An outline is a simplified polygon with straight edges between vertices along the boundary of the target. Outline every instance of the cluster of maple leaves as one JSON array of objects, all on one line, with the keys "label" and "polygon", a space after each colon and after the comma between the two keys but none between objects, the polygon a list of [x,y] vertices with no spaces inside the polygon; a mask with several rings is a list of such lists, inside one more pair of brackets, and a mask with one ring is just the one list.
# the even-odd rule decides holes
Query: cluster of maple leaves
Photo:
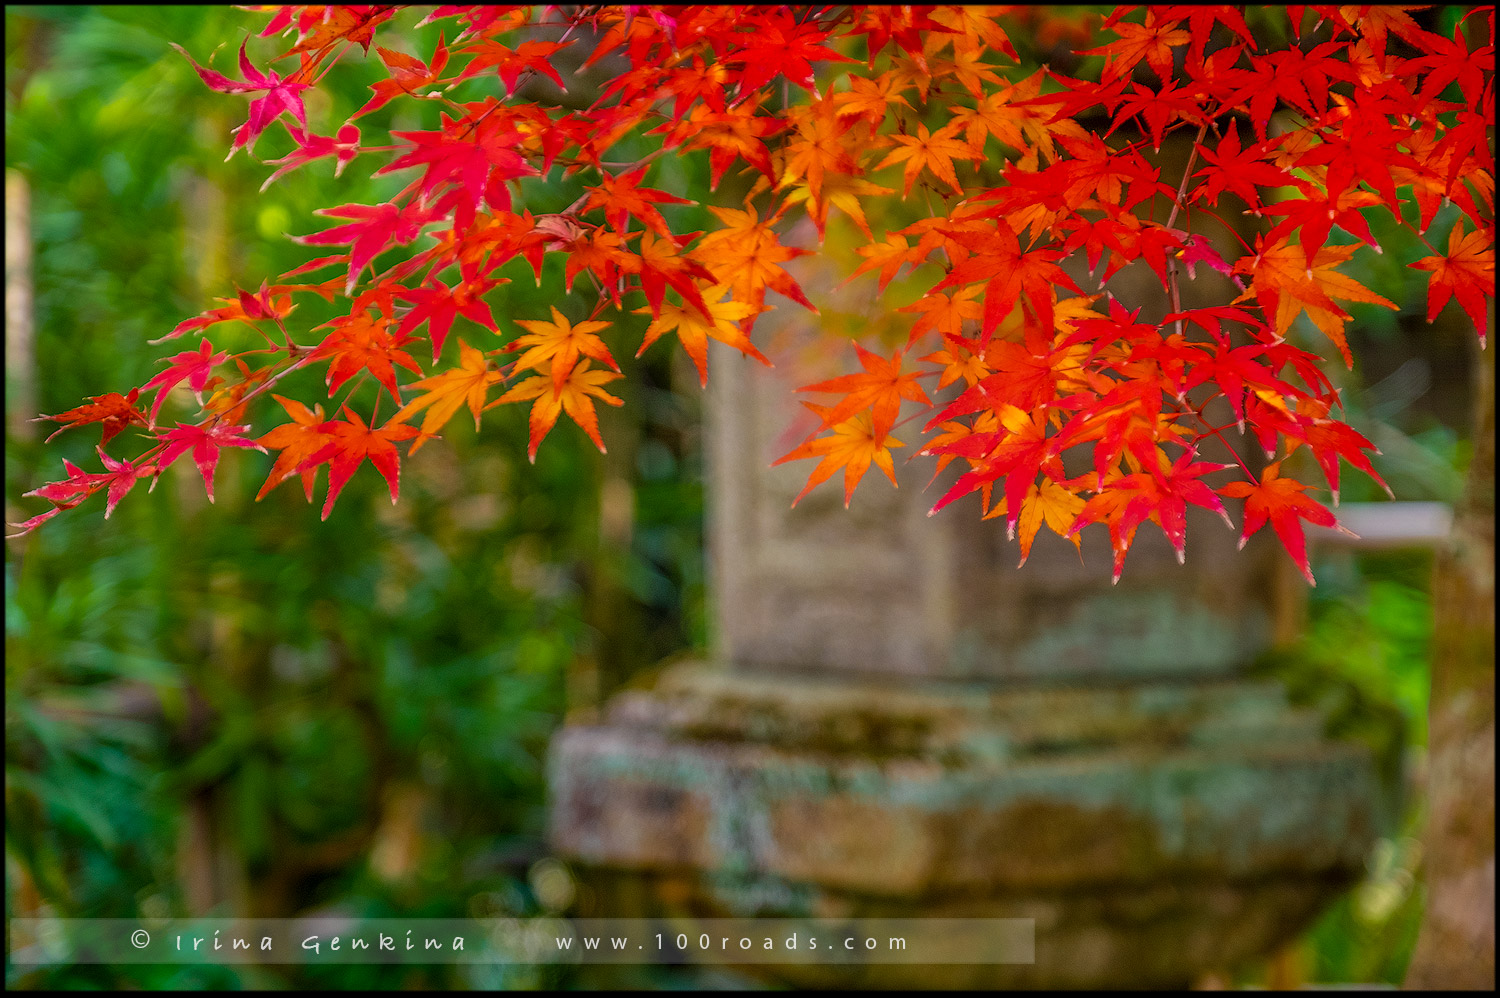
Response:
[{"label": "cluster of maple leaves", "polygon": [[[420,21],[445,26],[433,52],[403,53],[374,44],[399,7],[281,6],[260,34],[294,38],[277,71],[257,69],[240,46],[238,80],[192,62],[209,88],[251,98],[230,155],[280,122],[296,145],[266,181],[329,157],[339,173],[356,160],[411,179],[389,202],[319,211],[337,223],[299,242],[338,249],[178,325],[163,338],[203,337],[144,385],[47,418],[69,427],[100,422],[102,473],[65,463],[68,477],[29,493],[52,502],[24,531],[104,490],[107,516],[132,487],[190,452],[210,496],[223,447],[277,451],[261,494],[296,476],[312,502],[318,468],[329,466],[323,517],[366,458],[398,494],[400,443],[415,452],[461,410],[530,402],[530,456],[564,412],[603,450],[594,403],[621,404],[606,386],[623,376],[602,335],[626,309],[651,316],[637,355],[673,332],[706,382],[709,338],[769,363],[751,339],[770,290],[810,310],[814,306],[782,264],[809,251],[782,243],[788,223],[805,216],[822,236],[835,207],[865,236],[851,280],[870,273],[881,292],[900,271],[934,263],[939,276],[915,303],[908,343],[888,354],[855,346],[861,371],[806,386],[819,426],[782,460],[818,458],[804,492],[844,470],[845,503],[872,463],[891,477],[902,407],[927,419],[921,453],[967,466],[933,511],[973,492],[1019,536],[1023,562],[1041,525],[1075,541],[1086,524],[1105,523],[1114,545],[1116,578],[1139,525],[1156,522],[1182,557],[1188,504],[1226,514],[1223,497],[1244,498],[1244,539],[1269,523],[1309,580],[1301,521],[1335,526],[1333,515],[1280,466],[1299,447],[1312,452],[1336,499],[1341,459],[1376,478],[1369,441],[1337,418],[1338,398],[1316,355],[1286,339],[1304,313],[1350,364],[1343,301],[1396,306],[1344,272],[1356,252],[1381,252],[1367,221],[1378,211],[1424,239],[1444,204],[1458,207],[1445,245],[1412,265],[1430,273],[1429,322],[1455,297],[1483,339],[1494,274],[1493,7],[1472,10],[1448,38],[1422,28],[1405,8],[1295,5],[1263,16],[1284,19],[1285,43],[1254,35],[1236,6],[1120,7],[1094,31],[1097,79],[1021,71],[1006,28],[1039,12],[970,7],[438,7]],[[582,277],[594,293],[591,318],[573,323],[558,309],[503,331],[485,301],[512,262],[541,276],[546,255],[562,254],[567,291]],[[656,159],[706,151],[713,183],[744,172],[755,179],[742,201],[710,207],[718,227],[677,232],[659,207],[688,202],[649,184]],[[302,94],[354,47],[386,66],[368,101],[326,137],[309,125]],[[272,391],[289,372],[322,368],[329,398],[369,378],[395,403],[384,419],[330,403],[335,416]],[[559,53],[576,46],[611,77],[585,108],[546,99],[543,79],[567,89]],[[369,146],[356,122],[394,100],[439,104],[439,128],[393,132]],[[1158,277],[1169,312],[1158,321],[1107,293],[1111,277],[1138,260]],[[521,179],[584,177],[586,194],[563,212],[534,214],[521,199]],[[1198,459],[1200,446],[1234,427],[1253,436],[1271,463],[1259,470]],[[1226,274],[1239,293],[1209,307],[1183,308],[1180,288],[1201,266]],[[896,179],[916,222],[875,236],[864,212],[871,199],[896,199]],[[312,331],[288,325],[298,296],[341,302],[340,317]],[[257,329],[267,346],[232,356],[207,337],[230,321]],[[169,393],[185,383],[199,409],[170,429],[158,422]],[[250,405],[269,393],[289,421],[251,437]],[[1164,177],[1159,159],[1165,139],[1192,135],[1188,167]],[[134,426],[148,447],[127,461],[103,447]],[[1086,293],[1060,264],[1081,254],[1098,287]],[[653,149],[630,163],[611,158],[626,136]],[[1248,246],[1225,213],[1264,220]],[[425,339],[431,365],[408,350]],[[1211,403],[1234,418],[1213,426]],[[1233,260],[1214,247],[1240,241]]]}]

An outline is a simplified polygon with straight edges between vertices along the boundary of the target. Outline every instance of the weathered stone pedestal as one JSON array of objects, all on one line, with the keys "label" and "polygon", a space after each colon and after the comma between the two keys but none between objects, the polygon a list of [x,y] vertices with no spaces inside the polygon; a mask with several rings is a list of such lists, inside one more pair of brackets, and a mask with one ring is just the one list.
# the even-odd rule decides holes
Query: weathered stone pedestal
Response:
[{"label": "weathered stone pedestal", "polygon": [[778,440],[789,408],[787,383],[720,353],[713,358],[711,535],[719,645],[713,663],[678,665],[647,690],[621,693],[597,724],[564,727],[551,747],[552,846],[584,873],[595,914],[1026,917],[1037,920],[1034,966],[879,967],[865,980],[845,969],[789,967],[777,972],[794,982],[893,987],[1058,987],[1180,985],[1287,940],[1357,876],[1377,826],[1378,784],[1365,750],[1324,739],[1318,715],[1289,707],[1278,685],[1244,680],[1240,669],[1269,639],[1272,587],[1266,548],[1235,552],[1235,536],[1214,516],[1189,522],[1187,566],[1180,566],[1154,525],[1143,527],[1119,587],[1110,586],[1108,549],[1085,544],[1086,567],[1060,538],[1040,536],[1024,569],[998,522],[981,522],[965,503],[931,519],[921,471],[902,475],[900,492],[872,478],[847,510],[833,485],[788,508],[808,469],[767,466],[790,446]]}]

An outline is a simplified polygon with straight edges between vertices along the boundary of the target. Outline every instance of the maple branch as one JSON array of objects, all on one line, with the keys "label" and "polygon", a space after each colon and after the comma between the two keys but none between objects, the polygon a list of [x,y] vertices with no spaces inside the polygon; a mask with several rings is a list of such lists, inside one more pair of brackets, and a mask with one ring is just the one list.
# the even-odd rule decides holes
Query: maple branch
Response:
[{"label": "maple branch", "polygon": [[[1173,201],[1173,206],[1165,225],[1168,230],[1172,229],[1183,204],[1185,194],[1197,155],[1198,147],[1207,131],[1209,121],[1205,120],[1195,139],[1176,194]],[[1175,255],[1168,258],[1168,282],[1171,306],[1174,314],[1181,314],[1181,305],[1177,259]],[[1175,322],[1175,333],[1180,336],[1183,332],[1183,320],[1179,317]]]},{"label": "maple branch", "polygon": [[1210,426],[1200,411],[1193,411],[1194,415],[1210,434],[1218,439],[1229,451],[1251,482],[1259,485],[1259,479],[1249,468],[1232,444],[1224,437],[1220,429]]},{"label": "maple branch", "polygon": [[245,394],[237,404],[244,405],[266,392],[279,381],[287,375],[311,362],[313,348],[291,344],[298,352],[307,351],[303,356],[293,359],[289,365],[280,371],[270,376],[258,386]]}]

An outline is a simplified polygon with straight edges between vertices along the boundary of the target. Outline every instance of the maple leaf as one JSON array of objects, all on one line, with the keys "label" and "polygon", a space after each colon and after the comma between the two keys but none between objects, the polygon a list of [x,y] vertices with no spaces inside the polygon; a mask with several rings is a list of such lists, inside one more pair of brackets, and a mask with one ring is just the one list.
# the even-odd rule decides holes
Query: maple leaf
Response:
[{"label": "maple leaf", "polygon": [[1259,205],[1260,197],[1257,187],[1278,187],[1286,185],[1291,179],[1289,172],[1264,161],[1265,142],[1242,149],[1236,121],[1232,121],[1215,150],[1211,150],[1204,144],[1198,144],[1198,151],[1208,165],[1193,175],[1206,177],[1206,182],[1193,190],[1191,198],[1206,200],[1209,204],[1217,206],[1220,193],[1226,190],[1237,195],[1250,205]]},{"label": "maple leaf", "polygon": [[1186,506],[1191,503],[1219,513],[1228,525],[1232,524],[1218,496],[1201,479],[1202,475],[1227,468],[1223,464],[1193,461],[1194,454],[1190,449],[1163,472],[1164,459],[1150,461],[1150,470],[1117,477],[1103,484],[1099,492],[1085,504],[1071,530],[1074,534],[1088,524],[1104,520],[1109,527],[1114,557],[1113,582],[1118,582],[1137,527],[1148,519],[1158,524],[1173,546],[1179,565],[1185,561]]},{"label": "maple leaf", "polygon": [[167,445],[157,458],[152,488],[162,471],[189,450],[204,482],[208,501],[214,502],[213,482],[221,447],[229,446],[249,448],[265,453],[265,449],[255,441],[241,435],[251,427],[244,425],[232,426],[217,422],[206,425],[180,425],[158,438]]},{"label": "maple leaf", "polygon": [[421,435],[411,447],[409,453],[414,455],[428,439],[445,425],[462,405],[467,404],[474,418],[476,431],[479,427],[481,413],[489,386],[503,380],[503,375],[489,366],[483,353],[459,339],[461,366],[408,385],[411,390],[425,389],[426,393],[406,404],[392,418],[392,422],[403,421],[423,409],[427,409],[421,428]]},{"label": "maple leaf", "polygon": [[530,411],[528,457],[533,464],[538,446],[555,424],[559,413],[565,411],[586,433],[602,453],[606,451],[598,430],[597,416],[591,396],[613,406],[623,405],[622,400],[608,393],[602,386],[621,377],[620,373],[604,370],[590,370],[589,361],[585,360],[573,367],[561,386],[547,377],[533,377],[525,379],[486,408],[515,401],[535,400]]},{"label": "maple leaf", "polygon": [[867,63],[873,66],[876,57],[893,39],[898,49],[920,57],[923,53],[924,42],[930,32],[955,33],[957,29],[934,19],[937,9],[890,5],[859,7],[860,23],[850,31],[851,35],[867,34]]},{"label": "maple leaf", "polygon": [[755,24],[756,31],[736,37],[749,42],[723,58],[724,64],[744,66],[739,82],[741,91],[747,93],[756,91],[778,74],[808,91],[816,89],[811,64],[815,61],[854,61],[820,44],[827,38],[828,32],[812,21],[797,25],[785,11],[777,11]]},{"label": "maple leaf", "polygon": [[1352,75],[1351,66],[1333,57],[1345,46],[1340,41],[1328,41],[1307,52],[1295,47],[1258,56],[1252,61],[1250,69],[1232,71],[1226,74],[1225,82],[1239,87],[1222,100],[1224,109],[1246,104],[1258,137],[1263,140],[1278,99],[1284,100],[1310,117],[1316,117],[1326,111],[1330,81],[1347,81]]},{"label": "maple leaf", "polygon": [[364,268],[391,245],[404,245],[413,241],[431,217],[413,201],[402,207],[391,204],[367,205],[350,204],[328,209],[318,209],[315,214],[339,218],[351,218],[357,221],[305,236],[292,237],[294,241],[307,245],[350,245],[349,268],[345,294],[351,294]]},{"label": "maple leaf", "polygon": [[1329,482],[1333,505],[1339,505],[1339,457],[1343,458],[1360,470],[1371,476],[1394,499],[1392,491],[1374,468],[1370,460],[1362,451],[1369,450],[1380,453],[1371,442],[1347,424],[1328,418],[1329,404],[1312,399],[1299,400],[1295,421],[1300,427],[1300,434],[1288,436],[1288,455],[1305,443],[1313,453]]},{"label": "maple leaf", "polygon": [[26,497],[36,497],[45,499],[54,504],[54,509],[29,520],[22,524],[10,524],[20,528],[24,534],[59,512],[76,506],[99,489],[102,475],[87,472],[64,457],[63,462],[69,477],[62,481],[49,483],[22,495]]},{"label": "maple leaf", "polygon": [[128,460],[123,461],[112,458],[99,446],[96,450],[103,464],[108,470],[108,474],[96,476],[96,480],[107,487],[105,519],[108,519],[119,502],[134,486],[141,478],[155,473],[155,462],[149,462],[139,466]]},{"label": "maple leaf", "polygon": [[[189,332],[205,328],[226,321],[239,321],[250,323],[267,318],[278,320],[283,319],[295,309],[289,294],[273,297],[272,290],[264,283],[255,294],[239,289],[236,298],[221,298],[215,299],[226,303],[225,307],[206,311],[177,325],[171,332],[147,343],[154,345],[179,337]],[[289,290],[284,286],[278,286],[276,290]]]},{"label": "maple leaf", "polygon": [[663,147],[670,149],[684,144],[687,149],[709,149],[710,173],[710,189],[715,191],[723,175],[738,157],[772,180],[776,179],[769,151],[762,140],[788,128],[787,123],[775,117],[758,115],[757,108],[765,99],[763,95],[716,112],[707,105],[696,105],[687,118],[660,127],[651,133],[667,132]]},{"label": "maple leaf", "polygon": [[1252,48],[1256,46],[1256,41],[1248,26],[1240,9],[1229,5],[1174,5],[1161,7],[1156,10],[1158,18],[1167,22],[1187,20],[1191,39],[1187,61],[1189,72],[1202,67],[1204,49],[1210,38],[1215,21],[1221,23]]},{"label": "maple leaf", "polygon": [[1062,478],[1062,465],[1055,449],[1046,436],[1047,420],[1045,411],[1027,413],[1010,404],[1002,404],[992,410],[999,420],[995,430],[988,432],[976,432],[938,447],[930,444],[920,453],[948,453],[969,458],[971,467],[928,512],[930,517],[958,498],[982,487],[987,503],[991,486],[1001,478],[1005,479],[1004,498],[1007,508],[1007,537],[1014,538],[1026,495],[1038,474],[1044,473],[1053,478]]},{"label": "maple leaf", "polygon": [[639,281],[653,316],[660,316],[663,306],[665,289],[669,286],[678,292],[686,303],[706,316],[708,309],[697,282],[712,283],[713,276],[703,265],[680,254],[678,245],[673,239],[657,239],[649,230],[642,233],[639,245]]},{"label": "maple leaf", "polygon": [[850,90],[836,93],[831,98],[836,108],[835,114],[841,118],[852,117],[865,121],[873,127],[879,127],[892,104],[910,108],[910,103],[893,87],[894,81],[890,74],[882,74],[875,79],[855,76],[849,79]]},{"label": "maple leaf", "polygon": [[1258,235],[1255,255],[1243,257],[1235,264],[1235,273],[1253,274],[1251,287],[1234,301],[1258,298],[1264,305],[1267,318],[1278,336],[1284,336],[1299,313],[1305,310],[1316,326],[1337,345],[1348,367],[1352,369],[1353,360],[1342,332],[1350,315],[1332,301],[1334,297],[1349,301],[1377,304],[1393,309],[1398,306],[1335,269],[1348,261],[1357,247],[1353,245],[1327,245],[1318,251],[1309,268],[1302,249],[1279,239],[1267,248]]},{"label": "maple leaf", "polygon": [[289,112],[305,130],[307,124],[305,110],[300,94],[309,84],[282,78],[273,71],[263,74],[252,66],[246,53],[247,35],[238,54],[243,82],[233,81],[215,71],[199,65],[185,49],[175,43],[169,43],[191,63],[200,77],[210,88],[223,93],[237,94],[266,91],[265,95],[250,102],[248,120],[231,132],[236,137],[226,161],[243,145],[251,153],[257,137],[281,114]]},{"label": "maple leaf", "polygon": [[321,519],[326,521],[340,492],[366,458],[384,477],[389,487],[392,503],[396,504],[399,493],[399,456],[395,443],[418,435],[417,428],[391,420],[378,429],[367,426],[356,412],[344,405],[345,421],[334,420],[320,424],[318,430],[332,438],[323,448],[306,459],[296,469],[303,472],[329,462],[329,484]]},{"label": "maple leaf", "polygon": [[1494,296],[1495,280],[1495,255],[1492,232],[1488,237],[1480,229],[1464,235],[1462,223],[1454,225],[1450,233],[1447,254],[1427,256],[1408,266],[1430,272],[1428,291],[1428,323],[1432,322],[1455,294],[1460,305],[1474,322],[1482,346],[1486,342],[1487,314],[1484,298]]},{"label": "maple leaf", "polygon": [[550,59],[557,52],[571,44],[571,41],[551,42],[536,40],[526,41],[513,50],[491,38],[484,38],[461,51],[474,57],[459,75],[460,80],[473,78],[491,67],[496,68],[506,87],[507,94],[513,94],[522,73],[539,72],[549,77],[558,87],[566,92],[566,86]]},{"label": "maple leaf", "polygon": [[359,154],[360,129],[352,124],[346,124],[339,129],[335,139],[316,135],[294,126],[287,126],[287,130],[297,144],[297,148],[281,158],[271,161],[272,165],[281,164],[263,183],[259,191],[264,192],[277,178],[312,161],[328,156],[335,156],[337,163],[334,173],[335,178],[339,177],[347,165]]},{"label": "maple leaf", "polygon": [[931,406],[931,401],[916,380],[922,376],[921,372],[900,373],[903,351],[896,351],[890,360],[853,343],[864,372],[842,376],[799,388],[798,392],[822,392],[842,394],[844,398],[825,412],[825,426],[830,428],[851,418],[862,409],[870,408],[872,416],[872,431],[877,438],[882,438],[892,430],[903,398]]},{"label": "maple leaf", "polygon": [[[625,235],[602,226],[594,229],[575,227],[568,232],[569,238],[549,247],[561,249],[569,255],[565,270],[565,288],[571,290],[573,280],[579,272],[587,270],[593,273],[601,290],[610,296],[618,307],[622,273],[636,273],[642,268],[639,259],[625,247]],[[560,227],[567,228],[564,223],[558,223]]]},{"label": "maple leaf", "polygon": [[850,280],[865,272],[880,269],[878,288],[881,293],[887,285],[897,274],[902,266],[908,264],[915,266],[925,261],[931,250],[922,246],[911,247],[904,235],[897,233],[886,233],[883,243],[873,241],[870,245],[856,247],[855,252],[865,259],[850,276]]},{"label": "maple leaf", "polygon": [[981,331],[986,343],[1000,323],[1015,307],[1024,291],[1043,327],[1052,328],[1055,295],[1051,286],[1060,285],[1078,294],[1082,293],[1069,276],[1054,262],[1060,254],[1054,250],[1033,250],[1022,254],[1016,235],[1007,224],[982,232],[958,232],[954,240],[973,254],[957,265],[932,290],[965,285],[986,279]]},{"label": "maple leaf", "polygon": [[412,357],[400,347],[410,340],[409,336],[393,335],[388,331],[392,321],[363,309],[335,319],[323,325],[335,327],[311,354],[313,360],[332,358],[325,380],[330,397],[351,377],[363,370],[368,370],[397,402],[401,402],[393,365],[397,364],[414,373],[421,375],[423,370]]},{"label": "maple leaf", "polygon": [[824,436],[809,439],[787,454],[773,462],[773,466],[793,460],[815,457],[822,458],[810,475],[806,484],[792,502],[793,508],[813,488],[830,477],[842,467],[845,472],[845,508],[849,506],[854,490],[872,462],[896,485],[890,448],[904,446],[900,441],[874,428],[869,414],[861,412],[848,419],[831,422],[832,408],[804,402],[805,406],[821,417],[831,432]]},{"label": "maple leaf", "polygon": [[300,473],[308,503],[312,501],[317,466],[302,467],[310,458],[322,450],[332,441],[331,435],[323,429],[325,418],[320,404],[310,411],[301,403],[273,393],[272,397],[280,403],[294,422],[278,426],[258,439],[258,444],[280,451],[267,478],[255,498],[258,503],[268,492],[293,475]]},{"label": "maple leaf", "polygon": [[1109,26],[1121,37],[1117,41],[1101,47],[1083,51],[1079,55],[1104,55],[1108,57],[1104,72],[1105,82],[1125,77],[1143,59],[1162,82],[1168,81],[1172,74],[1173,48],[1187,44],[1193,38],[1188,32],[1176,28],[1177,20],[1159,20],[1155,11],[1148,9],[1145,22],[1142,26],[1122,21]]},{"label": "maple leaf", "polygon": [[[1081,538],[1072,528],[1086,501],[1067,488],[1044,477],[1039,485],[1033,483],[1027,491],[1018,522],[1021,556],[1017,568],[1022,567],[1028,559],[1033,541],[1043,523],[1056,534],[1072,541],[1081,553]],[[1004,497],[985,515],[985,519],[997,517],[1008,512]]]},{"label": "maple leaf", "polygon": [[733,288],[735,299],[750,303],[758,309],[763,302],[766,289],[777,291],[816,313],[816,309],[793,278],[779,265],[810,251],[782,246],[768,221],[760,220],[754,208],[741,211],[710,206],[709,210],[724,223],[725,228],[708,233],[691,252],[690,256],[708,268],[718,282]]},{"label": "maple leaf", "polygon": [[550,307],[552,321],[517,320],[517,324],[528,330],[528,334],[521,336],[506,346],[505,350],[517,350],[529,347],[515,362],[515,370],[539,369],[550,363],[551,380],[560,391],[581,355],[607,365],[618,373],[619,368],[607,347],[595,333],[609,327],[610,323],[602,321],[585,321],[574,325],[555,307]]},{"label": "maple leaf", "polygon": [[[404,288],[395,293],[395,297],[415,303],[403,317],[397,330],[398,337],[407,335],[424,321],[428,322],[428,334],[432,344],[433,362],[437,362],[455,318],[460,315],[497,334],[498,330],[490,307],[481,298],[488,288],[480,281],[463,281],[451,288],[434,278],[429,285],[413,289]],[[505,278],[495,283],[508,283]]]},{"label": "maple leaf", "polygon": [[880,169],[898,162],[905,162],[903,198],[909,195],[914,182],[924,168],[951,187],[956,194],[963,194],[963,187],[959,184],[953,165],[953,158],[971,159],[970,146],[953,137],[961,126],[955,121],[930,134],[925,125],[919,123],[917,136],[895,135],[888,137],[898,145],[875,168]]},{"label": "maple leaf", "polygon": [[215,353],[211,344],[205,338],[197,351],[184,351],[168,359],[168,368],[155,376],[142,387],[142,391],[154,388],[158,389],[150,413],[150,423],[154,425],[161,406],[168,392],[179,383],[186,380],[193,393],[202,393],[213,367],[227,359],[227,353]]},{"label": "maple leaf", "polygon": [[[983,306],[974,300],[983,289],[982,285],[975,284],[959,289],[950,295],[939,292],[932,292],[908,306],[899,307],[896,311],[920,313],[921,317],[914,323],[908,339],[908,347],[929,330],[936,330],[946,337],[954,339],[960,338],[965,320],[977,320],[981,317]],[[944,387],[954,379],[945,375],[939,386]],[[946,360],[940,363],[950,363]]]},{"label": "maple leaf", "polygon": [[1250,537],[1269,522],[1290,556],[1310,585],[1317,585],[1307,562],[1305,539],[1301,522],[1305,520],[1320,526],[1340,529],[1347,534],[1354,535],[1339,525],[1333,514],[1319,503],[1303,494],[1308,487],[1293,479],[1280,477],[1280,462],[1266,466],[1258,484],[1242,481],[1232,482],[1218,490],[1221,495],[1245,499],[1245,522],[1239,545],[1242,549]]},{"label": "maple leaf", "polygon": [[1243,292],[1243,282],[1233,275],[1233,267],[1227,263],[1209,240],[1199,234],[1187,235],[1181,259],[1187,270],[1190,279],[1196,279],[1195,267],[1199,263],[1206,263],[1213,269],[1235,281]]},{"label": "maple leaf", "polygon": [[703,310],[676,306],[669,303],[662,305],[656,317],[648,328],[636,356],[640,355],[663,334],[675,328],[680,342],[700,373],[700,386],[707,386],[707,341],[710,337],[725,343],[762,362],[768,367],[773,366],[736,323],[757,314],[754,306],[732,299],[717,301],[727,289],[721,286],[708,289],[707,300]]},{"label": "maple leaf", "polygon": [[807,202],[808,211],[818,231],[820,242],[825,236],[829,205],[838,208],[854,222],[867,239],[873,237],[864,213],[861,198],[893,193],[891,189],[870,182],[856,176],[836,173],[823,176],[820,189],[815,196],[809,180],[793,187],[784,200],[785,205]]},{"label": "maple leaf", "polygon": [[1122,101],[1107,135],[1112,133],[1125,121],[1138,116],[1145,122],[1148,133],[1151,137],[1153,150],[1160,151],[1163,134],[1168,125],[1178,120],[1200,125],[1207,121],[1196,87],[1186,84],[1180,87],[1171,82],[1154,89],[1138,84],[1131,84],[1132,93]]},{"label": "maple leaf", "polygon": [[603,208],[612,227],[623,234],[627,227],[627,216],[634,217],[650,230],[665,239],[672,240],[672,233],[666,221],[654,205],[659,204],[696,204],[691,200],[639,185],[648,168],[643,167],[617,177],[604,173],[601,186],[584,188],[590,193],[584,209]]},{"label": "maple leaf", "polygon": [[32,422],[51,420],[63,424],[43,442],[49,442],[66,429],[98,422],[103,424],[100,446],[108,443],[110,439],[132,424],[147,425],[146,416],[135,407],[141,389],[132,389],[125,395],[115,392],[89,398],[89,403],[56,415],[35,417]]},{"label": "maple leaf", "polygon": [[377,81],[369,86],[374,94],[369,101],[349,117],[351,121],[383,106],[392,99],[402,94],[413,94],[420,88],[431,86],[439,79],[448,59],[448,51],[441,33],[430,65],[412,56],[377,46],[377,51],[391,74],[390,78]]}]

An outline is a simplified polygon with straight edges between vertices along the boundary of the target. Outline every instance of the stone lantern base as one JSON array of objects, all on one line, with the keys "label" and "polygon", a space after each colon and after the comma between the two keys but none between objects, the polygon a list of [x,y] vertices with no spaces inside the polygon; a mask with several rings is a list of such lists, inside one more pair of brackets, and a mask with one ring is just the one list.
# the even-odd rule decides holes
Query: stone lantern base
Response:
[{"label": "stone lantern base", "polygon": [[1378,785],[1365,748],[1324,739],[1318,714],[1289,707],[1278,684],[1224,679],[1047,689],[931,682],[915,687],[859,678],[771,677],[685,664],[665,673],[652,691],[625,691],[612,702],[601,725],[565,727],[553,740],[551,759],[551,840],[556,852],[584,870],[596,916],[1026,917],[1036,919],[1035,965],[882,966],[857,980],[847,968],[762,967],[796,983],[907,987],[1068,987],[1173,986],[1270,949],[1298,933],[1330,899],[1357,879],[1377,826]]}]

